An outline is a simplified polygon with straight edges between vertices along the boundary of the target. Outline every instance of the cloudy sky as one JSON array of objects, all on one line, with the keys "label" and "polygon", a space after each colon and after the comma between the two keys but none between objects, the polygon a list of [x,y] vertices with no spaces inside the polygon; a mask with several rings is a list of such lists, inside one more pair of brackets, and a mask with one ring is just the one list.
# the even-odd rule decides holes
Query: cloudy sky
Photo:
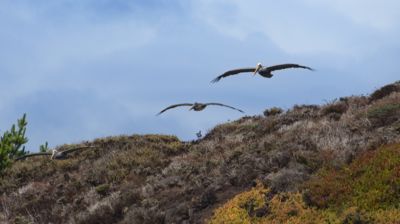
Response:
[{"label": "cloudy sky", "polygon": [[[321,104],[342,96],[367,94],[383,85],[400,79],[397,70],[400,52],[400,0],[305,0],[281,1],[259,0],[38,0],[0,0],[0,133],[9,128],[23,113],[27,113],[28,125],[29,150],[36,151],[39,145],[47,141],[51,147],[66,143],[73,143],[111,135],[157,133],[176,135],[184,140],[194,139],[197,131],[201,130],[205,133],[217,124],[242,117],[239,112],[214,106],[198,113],[179,108],[159,116],[154,115],[169,104],[188,102],[220,102],[244,109],[247,115],[261,114],[265,108],[277,106],[287,109],[296,104]],[[243,75],[229,78],[215,84],[210,84],[210,80],[224,71],[231,68],[254,66],[258,61],[266,65],[291,62],[315,67],[315,72],[295,70],[277,72],[273,79]]]}]

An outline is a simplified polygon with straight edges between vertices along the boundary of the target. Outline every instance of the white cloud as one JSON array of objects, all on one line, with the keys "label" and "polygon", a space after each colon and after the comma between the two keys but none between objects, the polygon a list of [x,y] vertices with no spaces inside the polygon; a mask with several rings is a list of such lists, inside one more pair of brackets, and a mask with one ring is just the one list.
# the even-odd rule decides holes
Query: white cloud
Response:
[{"label": "white cloud", "polygon": [[[0,95],[4,96],[0,104],[0,110],[10,106],[19,99],[31,95],[40,90],[47,89],[61,88],[68,84],[61,82],[72,75],[67,73],[78,67],[84,65],[93,64],[98,60],[102,61],[106,58],[111,57],[115,54],[122,51],[133,51],[152,42],[157,37],[157,27],[132,15],[126,15],[122,17],[113,17],[99,18],[91,16],[87,9],[77,4],[74,9],[74,13],[68,12],[68,7],[63,8],[58,4],[32,4],[20,2],[3,1],[0,5],[0,25],[2,29],[0,36],[0,58],[2,62],[0,66],[0,71],[5,72],[10,78],[9,82],[4,82],[4,77],[0,85]],[[78,72],[82,75],[93,78],[97,74],[84,74]],[[77,79],[72,89],[80,85]],[[65,13],[65,17],[57,15]]]},{"label": "white cloud", "polygon": [[[63,65],[63,63],[91,60],[123,50],[125,51],[148,44],[155,38],[158,29],[153,25],[132,16],[116,17],[111,16],[100,19],[90,15],[90,10],[79,9],[82,7],[74,6],[80,10],[75,9],[71,12],[67,13],[68,9],[59,9],[58,4],[50,4],[46,7],[26,4],[6,4],[3,10],[8,9],[7,14],[0,17],[1,19],[0,24],[4,29],[1,39],[12,42],[19,42],[20,46],[15,46],[22,57],[27,53],[31,54],[31,61],[26,61],[26,63],[33,62],[38,69],[42,68],[46,69]],[[57,17],[57,9],[59,14],[66,14],[65,18],[61,16]],[[7,43],[4,41],[1,45],[7,47]],[[3,51],[3,54],[12,53]],[[10,50],[15,52],[15,48]]]},{"label": "white cloud", "polygon": [[317,4],[325,6],[327,8],[335,10],[345,16],[349,18],[353,21],[362,25],[369,26],[380,31],[389,31],[394,29],[398,29],[400,18],[400,2],[397,0],[384,0],[380,1],[372,0],[305,0],[310,4]]},{"label": "white cloud", "polygon": [[[191,8],[198,19],[204,21],[225,35],[231,36],[240,40],[245,40],[251,35],[261,34],[265,36],[267,41],[271,41],[288,54],[309,54],[328,53],[342,55],[354,55],[360,53],[360,45],[368,43],[366,39],[375,37],[364,37],[362,32],[369,32],[364,25],[368,24],[375,28],[393,29],[399,18],[400,11],[397,3],[393,0],[386,4],[372,0],[364,2],[360,1],[335,1],[299,0],[288,2],[253,0],[246,1],[236,0],[201,0],[192,2]],[[381,33],[374,33],[378,37]]]}]

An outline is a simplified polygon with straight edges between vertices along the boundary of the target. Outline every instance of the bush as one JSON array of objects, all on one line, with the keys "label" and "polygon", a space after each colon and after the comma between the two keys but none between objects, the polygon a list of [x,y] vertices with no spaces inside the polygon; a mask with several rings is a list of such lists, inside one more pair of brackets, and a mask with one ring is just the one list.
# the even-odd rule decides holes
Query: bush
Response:
[{"label": "bush", "polygon": [[[237,195],[220,207],[216,209],[209,223],[279,223],[294,224],[307,223],[311,224],[318,223],[352,223],[369,224],[375,223],[396,224],[400,219],[400,211],[398,207],[400,199],[400,144],[385,146],[377,150],[365,153],[348,165],[340,169],[326,168],[318,174],[318,178],[308,181],[305,186],[306,193],[292,192],[271,194],[270,190],[259,184],[255,188]],[[262,211],[261,215],[257,215],[257,211]]]},{"label": "bush", "polygon": [[383,87],[377,90],[373,93],[370,96],[370,101],[373,101],[381,99],[391,94],[391,93],[400,91],[400,83],[393,83],[395,84],[390,84]]},{"label": "bush", "polygon": [[387,104],[379,106],[376,106],[372,108],[367,111],[367,116],[372,122],[374,126],[381,126],[390,124],[395,122],[395,121],[400,119],[400,103],[395,103],[393,104]]},{"label": "bush", "polygon": [[273,107],[269,109],[267,109],[264,111],[264,115],[265,117],[277,115],[282,113],[283,111],[284,110],[278,107]]},{"label": "bush", "polygon": [[261,185],[258,185],[249,191],[239,194],[222,206],[217,209],[211,219],[207,222],[211,224],[228,223],[257,223],[261,224],[265,223],[278,224],[302,224],[306,223],[310,224],[321,223],[340,223],[339,219],[336,215],[326,211],[317,210],[314,208],[307,207],[302,200],[300,193],[283,193],[275,195],[269,201],[267,195],[270,191]]},{"label": "bush", "polygon": [[252,223],[256,220],[250,216],[253,211],[262,208],[266,203],[266,194],[270,191],[264,188],[262,184],[258,184],[258,185],[250,190],[251,191],[244,192],[236,196],[225,204],[216,210],[215,211],[213,216],[209,222],[210,224],[227,223]]},{"label": "bush", "polygon": [[334,120],[339,120],[342,114],[346,112],[348,109],[348,104],[344,101],[340,101],[330,104],[326,105],[321,111],[321,114],[324,116],[330,116],[328,117]]},{"label": "bush", "polygon": [[382,147],[378,150],[366,153],[347,166],[339,170],[331,169],[327,169],[320,172],[318,177],[306,184],[307,193],[305,195],[309,204],[314,205],[320,208],[332,208],[336,210],[341,210],[346,207],[356,207],[368,211],[388,210],[397,208],[400,195],[398,186],[400,186],[400,144]]},{"label": "bush", "polygon": [[17,130],[15,124],[13,124],[10,131],[6,131],[0,139],[0,173],[4,171],[4,169],[10,166],[12,162],[12,159],[26,154],[25,148],[23,145],[29,140],[25,136],[27,122],[26,119],[26,114],[24,114],[22,118],[17,121]]}]

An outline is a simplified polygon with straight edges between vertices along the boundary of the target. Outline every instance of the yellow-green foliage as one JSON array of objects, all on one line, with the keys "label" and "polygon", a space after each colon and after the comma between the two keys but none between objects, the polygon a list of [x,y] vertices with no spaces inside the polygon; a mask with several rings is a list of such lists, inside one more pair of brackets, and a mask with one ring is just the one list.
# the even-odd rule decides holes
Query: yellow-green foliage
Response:
[{"label": "yellow-green foliage", "polygon": [[317,210],[314,208],[306,206],[304,202],[300,193],[283,193],[277,195],[273,197],[269,203],[270,209],[270,214],[263,219],[259,220],[259,223],[284,224],[282,223],[293,224],[302,224],[325,223],[340,223],[338,217],[333,213],[326,210]]},{"label": "yellow-green foliage", "polygon": [[214,224],[220,223],[245,224],[254,223],[255,219],[249,216],[249,207],[255,210],[262,207],[265,203],[265,194],[269,191],[260,184],[256,186],[249,191],[242,193],[236,196],[221,207],[216,210],[212,218],[209,223]]},{"label": "yellow-green foliage", "polygon": [[[301,193],[281,193],[274,196],[271,200],[267,201],[265,195],[269,190],[260,185],[246,192],[239,194],[216,210],[209,223],[265,223],[278,224],[323,223],[372,223],[393,224],[400,223],[400,143],[383,147],[375,151],[366,153],[358,158],[351,164],[339,170],[331,169],[325,169],[319,173],[318,177],[305,184],[307,191],[304,198]],[[254,210],[263,207],[267,210],[263,217],[256,217],[251,213],[246,205],[253,203]]]},{"label": "yellow-green foliage", "polygon": [[310,192],[308,194],[312,202],[319,207],[328,207],[340,209],[344,207],[355,206],[365,210],[388,209],[399,207],[400,195],[400,144],[380,148],[376,151],[366,153],[351,164],[339,170],[326,170],[320,173],[319,177],[309,182],[307,186]]},{"label": "yellow-green foliage", "polygon": [[400,223],[400,214],[399,209],[390,209],[388,210],[379,210],[373,213],[375,223],[388,224],[396,224]]},{"label": "yellow-green foliage", "polygon": [[[277,224],[290,224],[335,223],[339,223],[339,219],[334,214],[327,211],[318,211],[313,208],[307,207],[303,201],[300,193],[285,193],[274,196],[270,201],[266,201],[266,194],[270,191],[259,184],[258,186],[246,192],[241,193],[230,200],[222,206],[215,210],[213,217],[209,221],[210,224],[231,223],[251,223],[260,224],[264,223]],[[261,217],[257,217],[250,212],[249,205],[251,203],[253,211],[263,207],[267,210],[265,216]]]},{"label": "yellow-green foliage", "polygon": [[[308,201],[312,204],[320,208],[326,208],[334,211],[338,213],[354,208],[359,210],[359,217],[374,223],[399,223],[400,219],[400,143],[382,147],[375,151],[365,153],[348,166],[344,167],[340,170],[326,169],[319,173],[318,177],[310,181],[306,184]],[[345,214],[340,215],[345,218]]]}]

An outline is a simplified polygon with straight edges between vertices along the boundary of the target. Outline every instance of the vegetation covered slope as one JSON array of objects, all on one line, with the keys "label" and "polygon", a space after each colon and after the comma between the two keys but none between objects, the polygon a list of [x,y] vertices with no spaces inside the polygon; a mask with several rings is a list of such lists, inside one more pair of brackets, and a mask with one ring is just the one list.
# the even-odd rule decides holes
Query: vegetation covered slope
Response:
[{"label": "vegetation covered slope", "polygon": [[303,184],[301,191],[297,192],[282,192],[271,196],[268,187],[260,184],[248,191],[239,194],[216,210],[209,223],[274,223],[281,224],[286,223],[290,224],[321,223],[371,223],[391,224],[400,223],[400,144],[395,144],[383,147],[377,150],[364,153],[349,165],[339,168],[327,167],[319,171],[316,176]]},{"label": "vegetation covered slope", "polygon": [[[399,142],[400,138],[400,83],[394,83],[378,90],[369,96],[355,96],[342,98],[322,106],[312,105],[296,106],[284,113],[275,108],[264,111],[264,116],[244,117],[238,120],[216,126],[201,140],[190,142],[182,142],[174,136],[151,135],[110,137],[80,144],[96,146],[96,148],[72,153],[67,160],[50,160],[46,158],[30,158],[25,161],[16,162],[1,176],[0,189],[0,222],[23,223],[203,223],[213,217],[220,207],[240,193],[248,191],[253,186],[263,186],[258,190],[266,197],[255,200],[252,212],[261,218],[269,214],[263,204],[270,200],[276,199],[276,206],[282,206],[280,197],[290,198],[296,206],[307,206],[308,212],[319,212],[321,208],[338,215],[335,210],[350,207],[351,203],[341,207],[328,200],[325,204],[318,204],[320,196],[318,191],[311,191],[305,194],[309,200],[303,201],[303,194],[295,193],[304,190],[305,183],[313,183],[316,172],[323,179],[323,171],[339,170],[366,152],[376,150],[379,146]],[[349,191],[344,200],[348,201],[356,200],[357,196]],[[366,183],[360,180],[359,185]]]}]

